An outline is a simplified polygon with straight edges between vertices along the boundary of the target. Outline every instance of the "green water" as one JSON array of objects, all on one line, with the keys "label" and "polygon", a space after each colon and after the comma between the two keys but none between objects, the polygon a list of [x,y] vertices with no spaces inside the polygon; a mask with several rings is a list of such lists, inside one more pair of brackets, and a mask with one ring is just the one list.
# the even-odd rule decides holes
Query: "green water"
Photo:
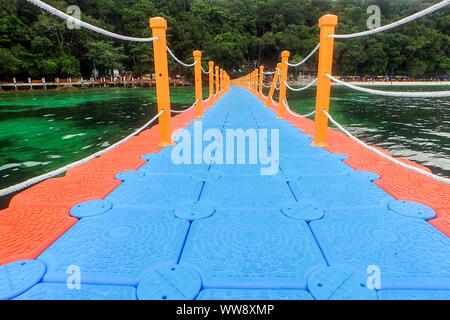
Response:
[{"label": "green water", "polygon": [[[156,100],[154,88],[134,89],[110,89],[1,94],[0,99],[0,189],[55,169],[83,158],[112,144],[134,131],[156,114]],[[333,88],[331,112],[337,121],[341,123],[363,140],[391,151],[395,156],[404,157],[430,167],[435,173],[450,177],[450,150],[449,146],[450,128],[450,116],[449,101],[445,99],[400,99],[373,97],[339,88]],[[314,109],[315,89],[299,93],[289,93],[288,97],[291,108],[303,115]],[[194,89],[190,87],[171,87],[171,99],[174,109],[193,103]],[[399,87],[393,90],[442,90],[444,89],[414,87],[408,88]],[[204,88],[204,96],[207,96],[208,88]]]},{"label": "green water", "polygon": [[[88,156],[113,144],[142,126],[157,113],[155,88],[125,89],[114,89],[83,90],[75,91],[57,91],[4,94],[0,95],[0,189],[53,170]],[[190,87],[171,88],[171,102],[174,110],[192,104],[194,100],[194,89]],[[204,96],[208,95],[205,87]]]}]

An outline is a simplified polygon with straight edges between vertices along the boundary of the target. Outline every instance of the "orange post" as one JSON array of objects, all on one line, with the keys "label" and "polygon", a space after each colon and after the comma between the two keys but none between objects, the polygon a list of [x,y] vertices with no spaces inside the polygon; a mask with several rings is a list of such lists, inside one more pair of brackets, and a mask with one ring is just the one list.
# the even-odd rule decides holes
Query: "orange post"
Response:
[{"label": "orange post", "polygon": [[260,66],[259,71],[260,76],[259,79],[259,99],[262,99],[263,84],[264,70],[264,66]]},{"label": "orange post", "polygon": [[212,106],[213,105],[215,101],[214,100],[214,63],[213,61],[209,61],[209,92],[210,106]]},{"label": "orange post", "polygon": [[252,94],[254,90],[254,71],[252,71],[250,75],[251,90]]},{"label": "orange post", "polygon": [[158,39],[153,41],[154,60],[156,79],[156,89],[158,113],[164,110],[164,112],[159,116],[160,136],[160,141],[159,146],[165,146],[174,145],[174,144],[171,138],[171,126],[170,122],[171,118],[170,95],[169,86],[169,77],[167,60],[166,37],[167,21],[161,17],[154,17],[149,20],[153,37],[158,37]]},{"label": "orange post", "polygon": [[318,76],[316,100],[315,126],[313,146],[327,146],[327,136],[328,118],[323,112],[323,110],[329,111],[331,84],[331,79],[325,76],[325,74],[332,74],[332,65],[334,45],[334,38],[330,38],[329,35],[333,35],[338,22],[338,17],[335,15],[330,15],[328,14],[323,16],[319,19],[320,35],[319,63],[318,66]]},{"label": "orange post", "polygon": [[218,96],[219,90],[219,68],[217,65],[215,68],[216,87],[216,96],[215,100],[217,101],[219,98],[219,94]]},{"label": "orange post", "polygon": [[[270,106],[272,102],[272,98],[275,91],[275,85],[277,84],[279,77],[279,75],[278,70],[275,70],[275,72],[271,86],[266,103],[266,107],[270,107]],[[281,69],[281,63],[278,63],[277,65],[277,69]]]},{"label": "orange post", "polygon": [[223,84],[222,88],[223,86],[223,91],[222,95],[225,94],[226,90],[226,80],[227,82],[226,78],[227,80],[226,72],[227,71],[223,70],[223,76],[222,74],[223,78]]},{"label": "orange post", "polygon": [[278,118],[283,119],[284,119],[285,115],[285,107],[282,101],[286,101],[286,86],[285,82],[287,82],[288,65],[287,64],[290,55],[290,51],[283,51],[281,54],[282,59],[281,66],[280,86],[279,99]]},{"label": "orange post", "polygon": [[223,70],[224,69],[220,68],[219,73],[219,81],[220,97],[222,96],[223,92],[222,93],[223,87]]},{"label": "orange post", "polygon": [[199,118],[203,117],[203,108],[202,87],[202,79],[201,60],[202,52],[197,50],[193,52],[194,62],[196,63],[194,67],[195,71],[195,88],[196,102],[197,100],[196,107],[196,114],[197,118]]},{"label": "orange post", "polygon": [[252,91],[254,94],[255,90],[255,71],[253,71],[252,74]]}]

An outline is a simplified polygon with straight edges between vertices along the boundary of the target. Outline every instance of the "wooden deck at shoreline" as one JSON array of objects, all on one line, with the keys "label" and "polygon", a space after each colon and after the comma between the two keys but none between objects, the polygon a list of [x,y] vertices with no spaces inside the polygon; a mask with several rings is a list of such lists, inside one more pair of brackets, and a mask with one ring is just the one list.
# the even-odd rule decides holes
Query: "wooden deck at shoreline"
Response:
[{"label": "wooden deck at shoreline", "polygon": [[[155,87],[156,85],[155,80],[144,79],[122,80],[98,79],[100,80],[78,80],[73,82],[65,79],[65,80],[58,82],[55,81],[51,82],[47,82],[40,80],[33,80],[30,82],[0,82],[0,90],[8,91],[12,90],[16,91],[23,90],[43,90],[61,88],[84,88],[107,87]],[[191,86],[191,82],[185,80],[171,79],[168,83],[172,86]]]}]

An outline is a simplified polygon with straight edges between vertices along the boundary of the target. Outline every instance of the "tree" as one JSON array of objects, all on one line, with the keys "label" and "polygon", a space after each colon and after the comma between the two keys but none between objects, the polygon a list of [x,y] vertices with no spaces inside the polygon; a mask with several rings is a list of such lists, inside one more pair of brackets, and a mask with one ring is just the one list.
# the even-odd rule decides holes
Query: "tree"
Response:
[{"label": "tree", "polygon": [[111,41],[94,41],[88,43],[87,46],[88,51],[86,53],[86,57],[91,60],[95,62],[96,67],[100,72],[102,74],[112,74],[112,70],[122,70],[123,66],[122,61],[126,59],[126,55],[123,54],[123,47],[114,47],[113,42]]},{"label": "tree", "polygon": [[[243,69],[252,69],[261,64],[273,68],[280,59],[280,51],[291,50],[291,60],[295,62],[309,54],[319,41],[318,19],[324,14],[331,13],[340,16],[336,32],[343,34],[366,30],[367,6],[374,4],[381,7],[381,24],[387,24],[405,17],[432,5],[441,0],[301,0],[165,0],[77,0],[82,13],[82,20],[116,33],[139,37],[151,37],[148,19],[153,16],[162,16],[168,20],[167,38],[170,48],[183,61],[192,62],[192,51],[201,49],[204,61],[211,60],[232,72],[231,76],[238,76]],[[111,39],[84,29],[78,30],[69,30],[64,21],[45,12],[24,1],[10,0],[0,2],[0,44],[2,64],[0,78],[16,77],[24,79],[31,76],[52,78],[65,75],[72,76],[80,75],[90,76],[95,62],[97,68],[106,73],[113,69],[125,69],[139,75],[153,72],[153,44],[123,42]],[[441,75],[449,72],[449,34],[450,20],[449,9],[444,9],[402,27],[362,39],[336,40],[335,62],[334,67],[335,72],[345,75],[381,74],[385,73],[414,75],[418,77],[430,75]],[[193,68],[183,68],[169,58],[169,71],[191,77]],[[44,0],[64,12],[71,2],[63,0]],[[317,54],[307,66],[317,66]]]}]

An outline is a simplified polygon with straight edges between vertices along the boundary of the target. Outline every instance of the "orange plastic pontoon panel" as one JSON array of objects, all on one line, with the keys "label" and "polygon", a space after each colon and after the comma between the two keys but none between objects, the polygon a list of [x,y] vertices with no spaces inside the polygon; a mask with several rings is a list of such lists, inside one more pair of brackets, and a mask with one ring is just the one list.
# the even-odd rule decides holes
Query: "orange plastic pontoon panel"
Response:
[{"label": "orange plastic pontoon panel", "polygon": [[78,220],[68,215],[68,210],[55,207],[17,207],[15,208],[10,208],[0,211],[0,265],[6,264],[15,261],[29,259],[34,259],[47,248],[71,227],[75,224]]},{"label": "orange plastic pontoon panel", "polygon": [[91,200],[102,199],[120,185],[121,181],[115,179],[111,177],[99,175],[92,176],[90,175],[75,175],[73,176],[67,176],[59,178],[53,178],[42,182],[29,188],[16,195],[11,199],[10,208],[28,206],[39,207],[51,206],[69,209],[79,203]]},{"label": "orange plastic pontoon panel", "polygon": [[117,173],[128,171],[134,171],[138,169],[147,162],[145,160],[140,158],[134,157],[115,157],[117,158],[109,157],[101,157],[91,160],[84,164],[68,170],[65,176],[86,175],[102,175],[114,178]]},{"label": "orange plastic pontoon panel", "polygon": [[385,174],[381,179],[374,182],[380,187],[399,200],[408,200],[422,203],[431,207],[435,210],[448,207],[450,203],[450,185],[440,182],[431,179],[413,171],[396,166],[392,166],[390,174]]}]

